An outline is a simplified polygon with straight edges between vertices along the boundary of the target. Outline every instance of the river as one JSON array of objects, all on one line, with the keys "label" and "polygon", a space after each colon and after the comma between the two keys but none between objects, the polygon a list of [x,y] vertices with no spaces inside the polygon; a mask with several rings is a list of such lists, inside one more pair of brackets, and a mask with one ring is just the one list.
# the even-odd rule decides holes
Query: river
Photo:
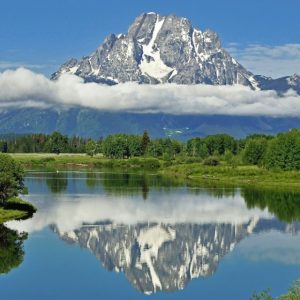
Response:
[{"label": "river", "polygon": [[227,299],[235,300],[250,299],[253,292],[270,288],[274,296],[284,293],[294,280],[300,277],[300,225],[299,221],[300,193],[211,185],[195,185],[156,175],[146,174],[103,172],[45,172],[33,171],[27,173],[25,182],[30,192],[24,197],[39,209],[32,219],[10,222],[1,227],[2,241],[0,235],[0,283],[1,299],[131,299],[210,299],[214,300]]}]

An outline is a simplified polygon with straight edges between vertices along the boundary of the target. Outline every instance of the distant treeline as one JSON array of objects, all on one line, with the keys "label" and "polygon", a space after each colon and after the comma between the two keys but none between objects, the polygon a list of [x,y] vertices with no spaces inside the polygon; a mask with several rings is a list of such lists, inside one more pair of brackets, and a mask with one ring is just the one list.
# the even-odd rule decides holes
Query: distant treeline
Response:
[{"label": "distant treeline", "polygon": [[86,144],[88,140],[83,138],[77,137],[69,137],[65,136],[58,132],[54,132],[50,135],[42,134],[28,134],[22,135],[8,134],[0,136],[0,151],[4,153],[65,153],[84,153],[85,151]]},{"label": "distant treeline", "polygon": [[19,136],[7,136],[0,138],[0,151],[14,153],[61,153],[86,153],[91,156],[101,153],[106,157],[111,158],[123,159],[134,157],[153,157],[165,160],[177,160],[183,162],[191,162],[201,161],[207,165],[218,165],[222,160],[233,167],[241,164],[256,165],[267,168],[289,170],[300,170],[300,130],[294,129],[285,133],[281,133],[276,136],[263,135],[261,134],[250,135],[243,139],[236,139],[229,135],[225,134],[210,135],[206,137],[197,137],[184,142],[169,138],[151,139],[146,131],[141,135],[116,134],[105,137],[98,140],[85,139],[78,137],[68,137],[56,132],[50,135],[40,134],[31,134]]}]

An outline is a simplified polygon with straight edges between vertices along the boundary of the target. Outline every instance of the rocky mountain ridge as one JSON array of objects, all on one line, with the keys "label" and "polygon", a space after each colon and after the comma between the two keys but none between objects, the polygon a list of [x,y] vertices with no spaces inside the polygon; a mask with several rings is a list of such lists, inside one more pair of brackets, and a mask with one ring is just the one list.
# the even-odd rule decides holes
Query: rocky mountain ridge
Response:
[{"label": "rocky mountain ridge", "polygon": [[220,39],[216,33],[210,30],[202,31],[193,27],[188,19],[172,15],[164,16],[154,13],[146,13],[139,16],[130,27],[127,34],[109,35],[101,45],[90,55],[78,60],[73,58],[61,66],[59,70],[52,75],[52,79],[57,79],[63,74],[74,74],[81,77],[87,82],[97,82],[111,85],[131,81],[141,83],[155,84],[162,83],[191,84],[228,85],[239,84],[247,86],[253,89],[259,89],[266,90],[273,89],[280,93],[286,92],[290,88],[300,93],[300,77],[296,75],[275,79],[253,74],[236,61],[221,45]]}]

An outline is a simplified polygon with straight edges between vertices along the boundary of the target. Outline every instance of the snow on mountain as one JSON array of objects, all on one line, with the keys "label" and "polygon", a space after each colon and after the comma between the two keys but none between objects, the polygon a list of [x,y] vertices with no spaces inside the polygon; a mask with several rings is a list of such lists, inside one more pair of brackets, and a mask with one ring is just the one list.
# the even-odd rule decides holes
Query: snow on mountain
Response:
[{"label": "snow on mountain", "polygon": [[64,64],[57,72],[52,75],[52,79],[56,79],[61,75],[66,73],[78,75],[88,81],[111,84],[130,81],[135,81],[141,83],[159,83],[196,84],[200,83],[217,85],[240,84],[255,88],[257,84],[252,73],[247,71],[224,50],[216,33],[210,30],[202,31],[195,29],[187,19],[172,15],[164,16],[154,13],[147,13],[138,17],[130,27],[127,34],[116,35],[112,34],[106,38],[104,42],[94,53],[79,60],[72,59]]}]

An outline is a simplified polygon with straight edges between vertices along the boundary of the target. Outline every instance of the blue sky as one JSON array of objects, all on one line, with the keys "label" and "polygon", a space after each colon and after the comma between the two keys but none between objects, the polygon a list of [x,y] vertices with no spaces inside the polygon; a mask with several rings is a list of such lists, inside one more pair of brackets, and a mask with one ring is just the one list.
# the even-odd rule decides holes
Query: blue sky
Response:
[{"label": "blue sky", "polygon": [[108,1],[92,0],[12,0],[6,1],[2,0],[0,16],[0,70],[17,67],[23,65],[42,73],[48,74],[55,70],[57,66],[72,57],[80,57],[91,53],[104,39],[110,33],[126,32],[135,17],[143,12],[154,11],[163,14],[168,14],[172,13],[189,18],[195,27],[202,29],[210,28],[218,33],[224,46],[243,64],[253,72],[276,76],[300,72],[300,0],[254,0],[250,1],[232,0],[217,0],[211,1],[189,0],[112,0]]}]

